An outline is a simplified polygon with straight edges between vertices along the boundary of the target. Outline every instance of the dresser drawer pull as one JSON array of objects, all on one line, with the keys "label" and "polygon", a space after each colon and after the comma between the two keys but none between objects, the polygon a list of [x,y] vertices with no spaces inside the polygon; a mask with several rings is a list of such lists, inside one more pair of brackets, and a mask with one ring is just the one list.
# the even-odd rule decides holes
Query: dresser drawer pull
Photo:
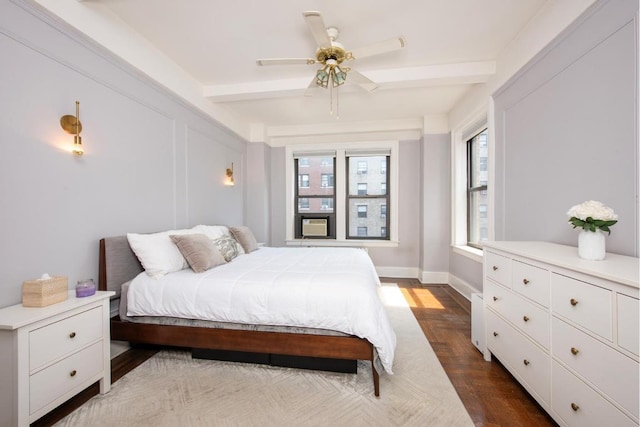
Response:
[{"label": "dresser drawer pull", "polygon": [[499,298],[495,296],[493,296],[493,301],[497,301]]},{"label": "dresser drawer pull", "polygon": [[499,335],[497,332],[493,332],[493,336],[496,337]]},{"label": "dresser drawer pull", "polygon": [[525,315],[524,317],[523,315],[523,318],[524,322],[528,322],[530,319],[529,317]]},{"label": "dresser drawer pull", "polygon": [[525,366],[528,366],[530,363],[531,362],[526,359],[524,359],[523,362]]},{"label": "dresser drawer pull", "polygon": [[69,334],[69,338],[72,339],[76,337],[76,333],[75,332],[72,332]]},{"label": "dresser drawer pull", "polygon": [[578,404],[572,402],[571,405],[572,410],[576,412],[581,408],[577,405]]},{"label": "dresser drawer pull", "polygon": [[570,350],[573,355],[577,355],[579,352],[579,350],[577,348],[573,347],[572,346],[571,350]]},{"label": "dresser drawer pull", "polygon": [[570,300],[570,304],[573,306],[576,306],[578,304],[578,300],[577,300],[573,298]]},{"label": "dresser drawer pull", "polygon": [[524,280],[523,278],[523,283],[524,285],[528,285],[530,282],[529,280],[525,278]]},{"label": "dresser drawer pull", "polygon": [[72,377],[74,377],[77,373],[77,371],[76,370],[72,370],[69,375]]},{"label": "dresser drawer pull", "polygon": [[494,265],[493,267],[492,265],[492,270],[495,271],[499,270],[498,269],[498,267]]}]

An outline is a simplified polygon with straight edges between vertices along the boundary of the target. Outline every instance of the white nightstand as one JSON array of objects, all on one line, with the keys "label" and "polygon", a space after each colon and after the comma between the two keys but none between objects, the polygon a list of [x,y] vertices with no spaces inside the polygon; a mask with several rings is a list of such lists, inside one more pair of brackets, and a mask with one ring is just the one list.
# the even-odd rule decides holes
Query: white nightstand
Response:
[{"label": "white nightstand", "polygon": [[69,291],[68,300],[50,306],[39,308],[26,308],[20,304],[0,309],[0,426],[27,426],[90,385],[99,380],[101,395],[109,391],[111,382],[110,353],[109,300],[114,293],[99,291],[93,296],[82,298],[75,298],[75,291]]}]

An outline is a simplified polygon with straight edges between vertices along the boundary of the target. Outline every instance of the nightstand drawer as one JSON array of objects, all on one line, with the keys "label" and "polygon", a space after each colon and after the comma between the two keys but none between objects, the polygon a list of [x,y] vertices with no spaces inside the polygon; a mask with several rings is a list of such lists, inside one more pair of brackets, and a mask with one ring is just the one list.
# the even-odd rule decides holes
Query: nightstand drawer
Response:
[{"label": "nightstand drawer", "polygon": [[518,293],[536,302],[545,307],[549,307],[550,285],[550,272],[547,270],[517,261],[512,261],[512,288]]},{"label": "nightstand drawer", "polygon": [[612,291],[558,274],[552,274],[552,311],[574,323],[587,329],[610,341],[613,339]]},{"label": "nightstand drawer", "polygon": [[637,423],[625,415],[613,405],[603,398],[586,384],[572,374],[554,360],[552,368],[553,383],[552,388],[552,410],[562,418],[568,426],[591,427],[611,426],[622,427],[637,427]]},{"label": "nightstand drawer", "polygon": [[29,369],[31,373],[62,356],[73,352],[102,337],[103,318],[102,307],[97,307],[92,309],[61,320],[30,332],[29,337]]},{"label": "nightstand drawer", "polygon": [[553,335],[553,356],[598,388],[635,416],[639,417],[639,393],[638,389],[639,367],[637,362],[561,320],[554,317],[552,321]]},{"label": "nightstand drawer", "polygon": [[103,357],[103,342],[100,341],[83,350],[64,359],[38,372],[30,377],[30,414],[34,413],[80,385],[85,387],[89,384],[82,384],[102,372],[104,364]]}]

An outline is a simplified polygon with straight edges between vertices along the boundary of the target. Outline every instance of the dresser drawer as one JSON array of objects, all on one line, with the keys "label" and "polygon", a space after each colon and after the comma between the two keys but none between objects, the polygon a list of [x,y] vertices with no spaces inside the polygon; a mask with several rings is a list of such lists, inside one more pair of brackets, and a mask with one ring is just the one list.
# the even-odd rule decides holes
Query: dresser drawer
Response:
[{"label": "dresser drawer", "polygon": [[510,287],[511,275],[511,259],[491,252],[487,251],[484,256],[485,257],[484,261],[486,273],[485,273],[487,277],[504,286]]},{"label": "dresser drawer", "polygon": [[579,330],[554,317],[552,321],[553,335],[553,356],[561,361],[572,370],[580,375],[610,397],[636,417],[639,415],[639,399],[638,380],[640,372],[638,362],[637,362]]},{"label": "dresser drawer", "polygon": [[29,332],[29,365],[31,373],[66,354],[71,353],[102,337],[103,332],[102,327],[102,307],[97,307]]},{"label": "dresser drawer", "polygon": [[103,342],[100,341],[32,375],[29,380],[30,400],[30,414],[34,413],[75,388],[79,386],[88,386],[84,382],[101,373],[104,367],[103,354]]},{"label": "dresser drawer", "polygon": [[552,409],[568,426],[587,427],[615,426],[620,427],[637,427],[638,424],[624,414],[587,385],[568,371],[557,362],[553,360],[552,367]]},{"label": "dresser drawer", "polygon": [[617,294],[617,318],[618,340],[618,345],[628,351],[636,355],[640,355],[639,346],[640,348],[640,300],[621,294]]},{"label": "dresser drawer", "polygon": [[550,400],[550,356],[491,311],[487,311],[487,346],[520,381],[525,383],[525,387],[538,398],[549,404]]},{"label": "dresser drawer", "polygon": [[550,338],[549,325],[549,314],[544,310],[512,292],[490,282],[485,284],[485,298],[487,305],[504,317],[524,333],[544,347],[549,349]]},{"label": "dresser drawer", "polygon": [[557,274],[552,274],[552,311],[589,330],[612,342],[612,291]]},{"label": "dresser drawer", "polygon": [[540,268],[514,260],[512,263],[512,289],[518,293],[536,302],[545,307],[549,307],[550,287],[550,274],[548,270]]}]

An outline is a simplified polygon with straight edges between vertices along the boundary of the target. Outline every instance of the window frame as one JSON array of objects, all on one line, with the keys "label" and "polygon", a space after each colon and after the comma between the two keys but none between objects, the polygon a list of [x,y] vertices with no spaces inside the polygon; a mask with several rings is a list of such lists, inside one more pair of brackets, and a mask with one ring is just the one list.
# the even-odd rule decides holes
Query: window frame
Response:
[{"label": "window frame", "polygon": [[[398,218],[398,211],[400,142],[396,140],[382,140],[378,141],[334,142],[312,144],[304,143],[293,143],[285,145],[285,241],[286,245],[296,246],[300,245],[302,239],[295,237],[295,217],[296,203],[295,195],[297,180],[294,168],[294,157],[302,155],[317,155],[330,152],[335,156],[334,182],[335,196],[334,206],[336,234],[336,239],[304,239],[305,246],[336,246],[379,247],[398,247],[398,233],[399,229]],[[389,178],[387,189],[389,200],[387,204],[388,214],[390,221],[387,227],[388,240],[346,239],[346,178],[343,173],[346,169],[346,152],[354,150],[385,150],[390,153],[390,158],[388,170]]]},{"label": "window frame", "polygon": [[451,245],[453,253],[464,256],[474,261],[483,262],[483,250],[467,245],[467,178],[466,141],[472,136],[487,128],[488,136],[488,168],[487,210],[488,240],[495,240],[496,235],[494,218],[495,202],[494,190],[492,186],[495,181],[495,160],[494,134],[493,99],[489,98],[488,104],[481,105],[451,129],[451,169],[452,173],[451,186]]},{"label": "window frame", "polygon": [[[481,242],[472,242],[470,239],[471,233],[472,215],[475,215],[472,211],[472,205],[471,201],[474,193],[479,193],[483,191],[488,191],[488,185],[474,185],[473,179],[474,173],[473,167],[474,163],[474,152],[473,145],[477,137],[486,132],[488,137],[488,128],[486,127],[477,133],[469,138],[465,141],[467,151],[466,160],[467,179],[466,198],[467,199],[466,203],[467,209],[466,220],[467,228],[466,241],[467,246],[482,250]],[[478,162],[479,166],[482,162]]]}]

